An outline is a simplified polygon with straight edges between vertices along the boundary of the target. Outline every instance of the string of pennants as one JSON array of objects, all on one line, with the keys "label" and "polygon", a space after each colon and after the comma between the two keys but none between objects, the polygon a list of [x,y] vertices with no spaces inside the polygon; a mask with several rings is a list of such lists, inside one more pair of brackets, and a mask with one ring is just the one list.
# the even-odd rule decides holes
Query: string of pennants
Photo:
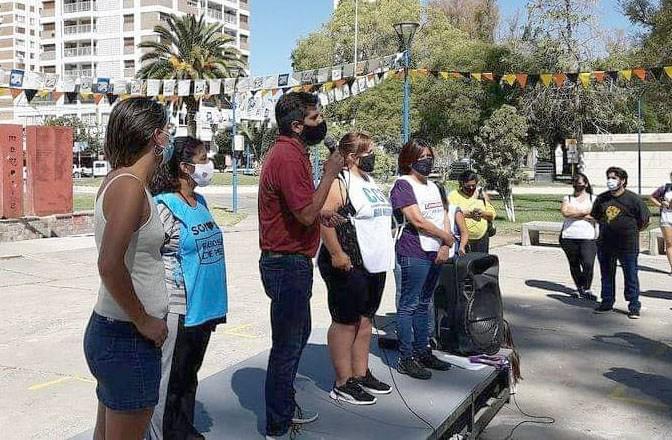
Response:
[{"label": "string of pennants", "polygon": [[601,83],[607,81],[614,83],[621,81],[628,82],[635,79],[643,81],[651,81],[667,79],[672,79],[672,66],[664,67],[638,68],[604,71],[579,72],[569,73],[564,72],[531,74],[527,73],[512,73],[506,74],[447,71],[440,71],[424,69],[414,69],[409,72],[413,78],[431,76],[448,80],[465,80],[483,83],[488,82],[511,86],[517,85],[521,88],[541,84],[546,87],[552,86],[561,87],[568,85],[579,84],[586,88],[590,87],[594,83]]}]

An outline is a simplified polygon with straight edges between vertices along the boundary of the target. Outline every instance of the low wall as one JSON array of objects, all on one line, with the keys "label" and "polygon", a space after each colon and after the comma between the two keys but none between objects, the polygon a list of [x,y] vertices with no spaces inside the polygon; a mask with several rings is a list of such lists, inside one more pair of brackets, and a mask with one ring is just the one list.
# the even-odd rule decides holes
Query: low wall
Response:
[{"label": "low wall", "polygon": [[25,217],[18,219],[10,219],[0,220],[0,242],[7,241],[15,241],[54,237],[59,237],[92,233],[94,229],[93,220],[93,211],[86,211],[68,214],[62,214],[43,217]]}]

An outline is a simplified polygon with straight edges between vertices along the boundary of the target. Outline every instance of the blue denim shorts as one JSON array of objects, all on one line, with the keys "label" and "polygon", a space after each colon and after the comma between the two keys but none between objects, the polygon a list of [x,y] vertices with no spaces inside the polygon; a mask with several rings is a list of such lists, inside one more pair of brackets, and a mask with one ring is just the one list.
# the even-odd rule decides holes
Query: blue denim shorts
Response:
[{"label": "blue denim shorts", "polygon": [[110,319],[99,315],[94,312],[87,326],[84,338],[84,352],[90,371],[97,381],[97,395],[100,402],[110,409],[118,411],[131,411],[155,407],[158,402],[161,373],[161,350],[140,334],[132,323]]}]

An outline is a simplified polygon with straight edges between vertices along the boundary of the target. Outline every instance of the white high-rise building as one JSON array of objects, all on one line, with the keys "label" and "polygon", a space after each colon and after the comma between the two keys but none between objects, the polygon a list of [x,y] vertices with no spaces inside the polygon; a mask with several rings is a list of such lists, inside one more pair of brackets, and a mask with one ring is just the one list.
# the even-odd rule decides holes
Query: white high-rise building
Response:
[{"label": "white high-rise building", "polygon": [[[209,22],[223,23],[223,32],[233,37],[233,45],[239,49],[244,63],[249,61],[250,17],[248,0],[0,0],[0,66],[6,69],[17,68],[58,74],[63,77],[82,77],[133,78],[140,67],[141,50],[137,48],[137,43],[158,38],[153,31],[154,26],[165,21],[170,13],[204,15]],[[104,102],[97,106],[90,101],[55,105],[50,99],[37,97],[29,104],[22,95],[12,104],[11,97],[1,97],[0,104],[0,122],[39,123],[47,116],[75,114],[86,120],[105,125],[111,107]]]}]

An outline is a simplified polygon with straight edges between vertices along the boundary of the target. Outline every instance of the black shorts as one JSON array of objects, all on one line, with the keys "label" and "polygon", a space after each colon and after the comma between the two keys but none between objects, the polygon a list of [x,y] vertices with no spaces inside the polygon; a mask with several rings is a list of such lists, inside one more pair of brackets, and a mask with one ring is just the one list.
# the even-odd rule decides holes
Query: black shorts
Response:
[{"label": "black shorts", "polygon": [[320,253],[318,260],[318,267],[321,275],[325,282],[328,292],[328,304],[332,320],[337,323],[344,324],[357,324],[362,317],[373,318],[380,305],[385,285],[386,273],[371,274],[363,268],[354,268],[347,272],[336,269],[331,265],[331,259],[327,250],[323,248]]}]

